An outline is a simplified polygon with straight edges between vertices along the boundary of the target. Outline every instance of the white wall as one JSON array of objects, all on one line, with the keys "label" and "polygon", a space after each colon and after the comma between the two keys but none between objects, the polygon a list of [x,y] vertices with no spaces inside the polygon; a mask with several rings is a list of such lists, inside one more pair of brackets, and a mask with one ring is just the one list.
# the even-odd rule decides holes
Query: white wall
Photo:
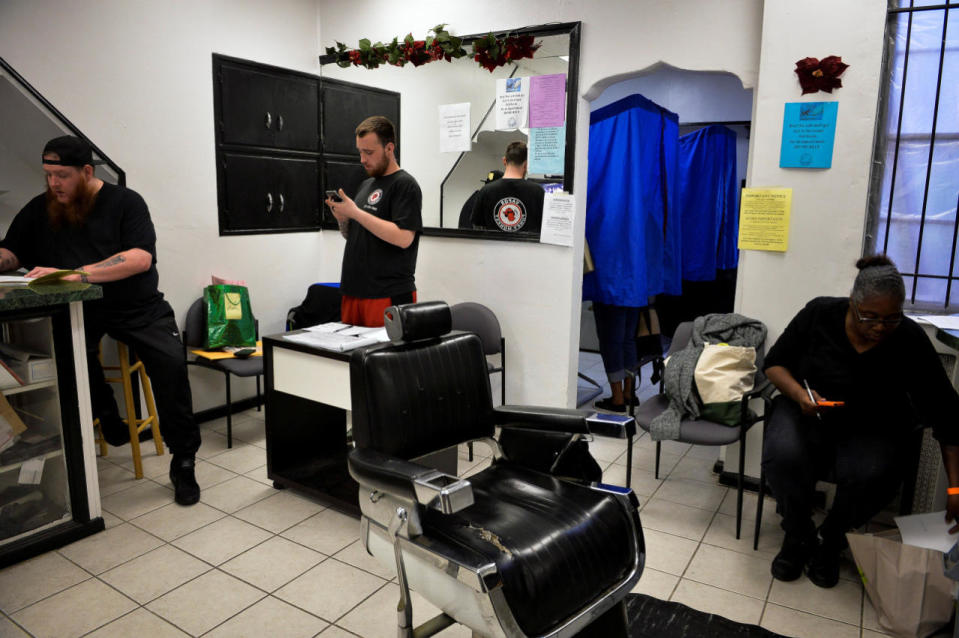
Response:
[{"label": "white wall", "polygon": [[[421,38],[436,23],[447,22],[454,33],[463,35],[552,22],[583,21],[579,92],[596,98],[606,86],[662,60],[684,69],[726,71],[737,75],[746,87],[754,87],[758,70],[761,5],[758,0],[737,0],[723,3],[683,0],[576,2],[492,0],[483,4],[481,12],[474,4],[425,0],[414,3],[388,3],[375,0],[324,0],[320,5],[320,48],[338,40],[354,46],[361,37],[384,41],[410,32]],[[508,343],[508,401],[571,406],[575,401],[584,220],[581,213],[577,222],[577,243],[573,249],[528,244],[426,237],[421,240],[417,276],[420,299],[471,300],[490,306],[501,320]],[[581,98],[578,105],[575,187],[578,211],[585,211],[589,103]],[[321,239],[330,254],[342,250],[342,241],[328,235]],[[419,133],[431,144],[435,144],[436,131]],[[397,69],[412,76],[417,69]],[[411,131],[403,130],[408,145]]]},{"label": "white wall", "polygon": [[[880,82],[886,3],[875,0],[850,0],[841,3],[813,0],[803,3],[767,2],[763,19],[762,58],[755,100],[747,187],[792,187],[793,191],[788,252],[741,251],[736,311],[763,320],[769,328],[768,344],[772,344],[788,322],[809,299],[822,295],[848,295],[855,275],[854,262],[861,256],[867,201],[868,181]],[[832,169],[779,169],[779,159],[784,102],[839,101]],[[850,66],[842,77],[843,87],[832,94],[820,93],[803,96],[793,71],[796,61],[808,56],[820,58],[838,54]],[[756,427],[747,439],[746,473],[758,477],[762,432]],[[730,465],[735,468],[737,450],[731,447]],[[828,12],[829,20],[819,19]]]},{"label": "white wall", "polygon": [[[841,3],[815,0],[803,3],[767,2],[763,22],[762,58],[754,109],[748,187],[780,186],[793,188],[788,252],[745,251],[741,252],[736,310],[763,319],[770,328],[770,344],[807,300],[819,295],[848,295],[855,275],[854,263],[861,255],[867,200],[867,192],[880,81],[886,3],[875,0],[850,0]],[[779,169],[779,158],[784,102],[839,101],[832,169]],[[808,56],[820,57],[839,54],[850,66],[842,77],[843,87],[830,94],[820,92],[803,96],[793,71],[796,61]],[[817,17],[829,13],[829,21]]]},{"label": "white wall", "polygon": [[[263,334],[280,332],[287,308],[299,303],[323,266],[322,243],[318,233],[223,237],[218,236],[214,151],[212,53],[216,52],[310,72],[318,72],[317,13],[315,0],[275,0],[267,4],[250,0],[219,0],[154,2],[119,0],[76,2],[69,0],[5,0],[0,3],[0,55],[126,171],[128,185],[145,196],[156,227],[160,286],[182,322],[190,302],[199,296],[212,273],[247,280]],[[222,375],[191,369],[196,409],[224,403]],[[253,380],[235,381],[235,396],[253,395]],[[26,202],[7,203],[15,211]],[[39,157],[42,141],[33,154]],[[43,189],[40,177],[35,192]],[[11,124],[0,114],[4,127]]]},{"label": "white wall", "polygon": [[731,74],[677,69],[667,64],[663,64],[654,69],[607,87],[590,105],[593,111],[637,92],[657,104],[677,114],[681,123],[689,123],[713,121],[744,121],[750,119],[752,108],[752,90],[743,86],[741,79]]}]

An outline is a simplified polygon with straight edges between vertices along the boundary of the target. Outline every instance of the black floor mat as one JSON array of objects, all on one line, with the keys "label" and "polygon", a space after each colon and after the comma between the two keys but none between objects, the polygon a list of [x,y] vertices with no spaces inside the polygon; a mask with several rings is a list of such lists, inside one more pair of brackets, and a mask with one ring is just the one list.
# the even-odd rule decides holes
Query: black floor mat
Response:
[{"label": "black floor mat", "polygon": [[720,616],[695,610],[676,602],[665,601],[641,594],[629,594],[626,600],[626,604],[630,638],[776,638],[781,636],[756,625],[741,624]]}]

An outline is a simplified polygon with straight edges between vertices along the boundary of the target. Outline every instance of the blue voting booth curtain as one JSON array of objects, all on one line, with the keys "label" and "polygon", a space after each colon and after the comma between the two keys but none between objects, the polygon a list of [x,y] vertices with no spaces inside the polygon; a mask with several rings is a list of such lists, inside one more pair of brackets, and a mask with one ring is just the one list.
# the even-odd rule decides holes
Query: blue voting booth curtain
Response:
[{"label": "blue voting booth curtain", "polygon": [[586,237],[596,270],[584,276],[583,299],[614,305],[640,307],[648,305],[648,297],[661,293],[681,294],[681,240],[679,236],[679,217],[676,213],[678,154],[678,116],[639,95],[631,95],[591,113],[588,158],[589,162],[587,192]]},{"label": "blue voting booth curtain", "polygon": [[679,137],[678,204],[682,229],[682,279],[690,281],[711,281],[716,279],[717,270],[735,268],[738,263],[737,237],[738,233],[738,194],[736,170],[736,134],[724,126],[713,125]]}]

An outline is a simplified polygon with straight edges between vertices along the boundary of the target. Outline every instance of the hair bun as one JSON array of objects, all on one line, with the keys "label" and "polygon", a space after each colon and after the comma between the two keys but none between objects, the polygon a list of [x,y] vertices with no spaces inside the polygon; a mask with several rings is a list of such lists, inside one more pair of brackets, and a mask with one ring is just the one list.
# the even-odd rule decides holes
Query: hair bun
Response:
[{"label": "hair bun", "polygon": [[891,266],[895,268],[895,263],[884,254],[878,254],[874,255],[870,255],[860,258],[856,263],[856,267],[861,271],[868,268],[886,266]]}]

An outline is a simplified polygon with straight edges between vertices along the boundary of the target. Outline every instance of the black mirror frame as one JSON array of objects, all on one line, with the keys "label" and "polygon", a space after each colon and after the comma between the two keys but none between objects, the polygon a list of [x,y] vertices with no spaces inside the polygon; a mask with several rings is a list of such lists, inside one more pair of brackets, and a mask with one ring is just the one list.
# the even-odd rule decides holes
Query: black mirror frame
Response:
[{"label": "black mirror frame", "polygon": [[[569,35],[569,56],[567,78],[566,130],[563,185],[566,192],[573,194],[573,180],[575,165],[576,120],[578,97],[579,55],[582,22],[571,22],[543,24],[493,32],[494,36],[519,35],[545,36],[558,35]],[[534,235],[510,234],[456,228],[424,227],[421,234],[425,236],[473,238],[538,243],[540,238]],[[487,37],[487,33],[466,36],[462,37],[463,45],[467,46],[477,39]],[[325,55],[320,57],[320,65],[335,62],[335,56]],[[443,222],[442,194],[440,200],[440,225]]]}]

